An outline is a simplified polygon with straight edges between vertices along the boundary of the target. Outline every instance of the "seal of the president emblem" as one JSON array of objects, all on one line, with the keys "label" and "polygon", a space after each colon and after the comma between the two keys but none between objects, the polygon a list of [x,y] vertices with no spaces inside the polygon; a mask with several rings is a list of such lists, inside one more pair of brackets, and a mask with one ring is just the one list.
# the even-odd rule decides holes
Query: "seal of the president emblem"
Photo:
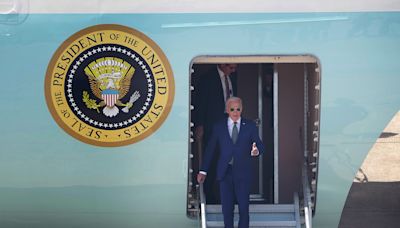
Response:
[{"label": "seal of the president emblem", "polygon": [[157,44],[144,34],[134,29],[119,25],[96,25],[82,30],[72,35],[57,49],[50,62],[47,69],[45,84],[45,94],[48,107],[53,117],[60,127],[72,136],[79,140],[93,145],[104,146],[118,146],[127,145],[142,140],[157,130],[166,118],[172,106],[174,95],[174,81],[172,71],[168,60]]}]

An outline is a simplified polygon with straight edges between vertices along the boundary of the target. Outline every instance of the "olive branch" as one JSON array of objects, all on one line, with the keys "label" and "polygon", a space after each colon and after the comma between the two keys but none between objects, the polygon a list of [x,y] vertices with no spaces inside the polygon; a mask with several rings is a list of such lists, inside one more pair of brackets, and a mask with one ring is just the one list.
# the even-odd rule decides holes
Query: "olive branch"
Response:
[{"label": "olive branch", "polygon": [[97,104],[96,100],[92,99],[90,99],[89,94],[87,91],[83,91],[83,99],[82,99],[85,104],[86,104],[87,108],[92,109],[96,109],[98,113],[100,113],[98,108],[101,106]]}]

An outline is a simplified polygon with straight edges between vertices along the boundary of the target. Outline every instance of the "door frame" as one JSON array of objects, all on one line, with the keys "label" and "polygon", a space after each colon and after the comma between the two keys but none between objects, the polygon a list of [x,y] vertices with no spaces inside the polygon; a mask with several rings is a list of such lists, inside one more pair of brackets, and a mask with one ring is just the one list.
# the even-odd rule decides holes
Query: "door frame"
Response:
[{"label": "door frame", "polygon": [[[273,195],[275,205],[279,203],[279,140],[278,136],[279,124],[279,114],[278,105],[279,101],[278,92],[278,82],[279,76],[277,71],[276,64],[283,63],[319,63],[318,58],[314,57],[316,56],[308,55],[240,55],[222,56],[206,55],[194,57],[191,62],[189,71],[191,76],[193,64],[207,64],[230,63],[244,64],[245,63],[254,63],[258,64],[267,63],[274,64],[273,81],[273,112],[274,144],[274,184]],[[262,87],[262,82],[261,70],[259,70],[258,79],[258,103],[259,107],[257,116],[262,117]],[[259,175],[259,182],[263,182],[263,174]],[[262,183],[259,187],[261,192],[263,192],[263,186]],[[191,141],[189,144],[189,154],[191,154]],[[189,107],[192,107],[191,100],[189,97]],[[260,133],[260,137],[262,137],[262,128],[259,128]],[[188,167],[189,175],[191,164]],[[189,123],[189,130],[192,125]],[[259,160],[262,164],[262,159]]]}]

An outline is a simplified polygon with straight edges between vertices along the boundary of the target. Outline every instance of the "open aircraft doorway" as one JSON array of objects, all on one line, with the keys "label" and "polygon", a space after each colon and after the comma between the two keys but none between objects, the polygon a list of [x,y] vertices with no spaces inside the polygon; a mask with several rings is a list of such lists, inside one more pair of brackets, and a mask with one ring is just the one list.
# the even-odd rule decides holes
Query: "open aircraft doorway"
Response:
[{"label": "open aircraft doorway", "polygon": [[[190,68],[190,127],[189,131],[190,137],[188,152],[187,211],[188,217],[202,219],[202,227],[217,227],[223,223],[222,217],[218,215],[220,208],[219,190],[217,181],[207,175],[207,179],[212,179],[212,183],[207,183],[200,187],[197,182],[196,178],[205,148],[207,143],[205,139],[197,137],[196,128],[199,124],[199,115],[204,114],[198,110],[201,95],[200,88],[204,90],[204,85],[200,86],[201,78],[213,71],[217,72],[217,64],[236,64],[236,70],[231,76],[231,81],[237,86],[233,94],[241,98],[243,102],[243,117],[254,121],[258,128],[260,137],[264,143],[266,151],[263,156],[253,159],[253,183],[251,187],[250,208],[251,213],[265,214],[264,218],[259,215],[250,215],[250,227],[253,222],[259,225],[274,225],[279,226],[292,223],[295,227],[303,222],[309,228],[315,207],[317,184],[319,144],[320,92],[320,68],[318,60],[312,56],[203,56],[193,59]],[[271,214],[286,213],[278,222]],[[217,102],[214,97],[209,97],[207,102]],[[213,167],[210,167],[211,176],[213,177]]]}]

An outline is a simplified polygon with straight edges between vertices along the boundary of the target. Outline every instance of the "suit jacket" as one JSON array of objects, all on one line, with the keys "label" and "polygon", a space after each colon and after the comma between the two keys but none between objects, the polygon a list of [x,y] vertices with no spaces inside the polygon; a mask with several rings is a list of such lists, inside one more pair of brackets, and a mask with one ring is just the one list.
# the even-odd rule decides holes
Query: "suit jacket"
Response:
[{"label": "suit jacket", "polygon": [[264,146],[259,137],[258,130],[254,122],[253,121],[242,118],[238,138],[236,144],[233,143],[228,130],[227,117],[214,125],[211,136],[206,148],[202,164],[201,171],[207,172],[210,166],[216,146],[219,146],[220,150],[220,155],[217,167],[217,180],[222,180],[225,174],[232,157],[234,158],[233,171],[233,177],[251,181],[251,160],[255,157],[251,156],[252,145],[255,141],[260,154],[264,153]]},{"label": "suit jacket", "polygon": [[[200,76],[197,95],[196,100],[196,122],[197,126],[204,126],[205,141],[207,142],[211,132],[213,125],[220,120],[226,118],[225,109],[225,103],[223,89],[220,77],[218,73],[217,67],[215,67],[209,71],[205,74]],[[236,74],[234,73],[229,76],[231,81],[233,91],[232,92],[235,97],[237,92],[236,79]]]}]

